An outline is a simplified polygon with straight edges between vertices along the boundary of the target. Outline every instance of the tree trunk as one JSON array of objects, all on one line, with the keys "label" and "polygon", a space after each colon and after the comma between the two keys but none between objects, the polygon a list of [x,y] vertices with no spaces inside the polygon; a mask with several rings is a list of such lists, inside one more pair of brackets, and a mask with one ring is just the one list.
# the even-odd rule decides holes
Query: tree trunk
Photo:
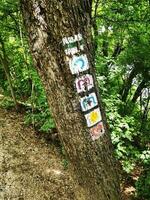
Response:
[{"label": "tree trunk", "polygon": [[124,49],[123,44],[122,46],[123,41],[122,43],[118,42],[117,41],[116,47],[115,45],[114,50],[112,56],[115,60],[116,59]]},{"label": "tree trunk", "polygon": [[0,61],[2,65],[7,79],[9,86],[12,98],[15,105],[15,109],[18,110],[18,105],[15,94],[12,84],[11,78],[8,65],[8,59],[6,55],[4,43],[2,39],[1,40],[1,36],[0,39],[1,47],[3,55],[4,56],[0,55]]},{"label": "tree trunk", "polygon": [[142,92],[142,91],[146,86],[146,81],[144,78],[137,88],[132,99],[132,102],[135,103],[136,103],[137,100],[140,96]]},{"label": "tree trunk", "polygon": [[132,86],[132,82],[133,80],[139,72],[138,67],[136,66],[134,66],[132,70],[129,75],[129,76],[126,81],[125,84],[124,84],[122,89],[120,93],[122,98],[122,101],[126,102],[129,92]]},{"label": "tree trunk", "polygon": [[[85,95],[90,96],[90,91],[96,93],[96,96],[99,96],[96,84],[93,65],[91,27],[91,1],[81,0],[65,0],[61,1],[53,0],[54,1],[42,0],[38,1],[34,0],[22,0],[22,9],[25,26],[29,36],[29,41],[35,64],[46,90],[48,101],[50,107],[59,133],[60,138],[70,161],[70,165],[72,170],[72,174],[76,179],[80,188],[76,198],[78,200],[120,200],[120,190],[115,161],[113,157],[111,140],[107,130],[104,112],[102,111],[100,99],[99,101],[99,105],[102,115],[105,131],[105,133],[98,139],[89,133],[94,134],[92,127],[89,127],[88,117],[89,111],[84,111],[85,107],[83,106],[81,111],[80,101]],[[80,93],[80,87],[77,92],[75,85],[75,80],[82,76],[86,76],[86,72],[94,77],[94,88],[82,87],[83,91]],[[86,62],[86,68],[89,64],[89,69],[82,71],[85,65],[72,65],[73,61],[74,55],[78,56]],[[77,72],[73,66],[79,67]],[[90,107],[92,102],[88,102]],[[71,45],[75,45],[74,49]],[[87,55],[88,61],[85,59]]]}]

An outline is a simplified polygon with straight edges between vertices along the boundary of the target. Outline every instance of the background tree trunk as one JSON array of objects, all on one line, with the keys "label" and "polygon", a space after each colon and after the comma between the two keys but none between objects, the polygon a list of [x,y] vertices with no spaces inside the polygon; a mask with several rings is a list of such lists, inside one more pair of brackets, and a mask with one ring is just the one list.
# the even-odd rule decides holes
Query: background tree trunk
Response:
[{"label": "background tree trunk", "polygon": [[8,60],[5,50],[5,46],[3,41],[1,37],[0,36],[0,41],[2,53],[3,55],[0,54],[0,62],[2,65],[7,79],[9,86],[11,94],[15,107],[16,110],[18,110],[18,105],[15,94],[12,83],[10,74],[9,67],[8,68],[9,64]]},{"label": "background tree trunk", "polygon": [[[81,189],[77,195],[77,200],[120,200],[120,190],[118,178],[116,170],[116,164],[112,152],[112,146],[109,135],[107,131],[104,112],[102,111],[101,102],[99,102],[100,108],[103,116],[106,133],[99,139],[93,142],[90,136],[83,113],[80,108],[79,97],[74,87],[75,75],[71,74],[66,57],[62,40],[65,37],[73,36],[79,33],[83,35],[84,43],[84,51],[79,53],[87,55],[90,66],[90,72],[95,78],[93,59],[93,52],[91,32],[91,1],[81,0],[67,0],[59,1],[55,0],[51,1],[47,0],[21,0],[22,8],[25,25],[29,37],[29,41],[36,67],[42,80],[47,94],[48,102],[58,130],[60,138],[69,158],[72,171],[72,175],[76,178]],[[98,90],[95,89],[98,96]]]},{"label": "background tree trunk", "polygon": [[142,90],[146,87],[146,83],[147,83],[145,79],[143,79],[137,88],[132,99],[132,102],[135,103],[142,93]]}]

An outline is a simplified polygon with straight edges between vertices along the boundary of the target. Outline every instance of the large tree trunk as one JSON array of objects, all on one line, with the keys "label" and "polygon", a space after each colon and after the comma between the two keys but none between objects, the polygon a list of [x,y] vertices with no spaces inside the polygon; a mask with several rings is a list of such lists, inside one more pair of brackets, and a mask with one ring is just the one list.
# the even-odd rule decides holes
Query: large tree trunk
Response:
[{"label": "large tree trunk", "polygon": [[[81,0],[64,0],[60,1],[56,0],[22,0],[22,7],[25,26],[29,35],[29,41],[36,67],[44,84],[47,95],[49,105],[58,129],[60,138],[69,158],[73,176],[77,179],[80,190],[76,198],[78,200],[120,200],[120,190],[115,161],[112,152],[112,146],[109,135],[107,131],[104,112],[102,110],[100,100],[99,104],[102,114],[103,121],[105,129],[105,133],[98,139],[93,141],[93,139],[90,135],[90,130],[93,128],[89,128],[85,118],[85,113],[81,110],[79,101],[84,93],[78,94],[74,86],[76,77],[86,74],[85,72],[73,73],[69,68],[69,62],[72,58],[73,55],[65,55],[69,53],[65,49],[64,43],[66,46],[68,39],[71,43],[71,39],[80,40],[83,35],[84,49],[81,48],[82,45],[77,40],[76,44],[78,51],[77,55],[86,54],[89,62],[90,68],[87,72],[94,77],[95,86],[92,90],[99,97],[94,74],[93,65],[91,29],[91,1]],[[72,49],[68,45],[68,49]],[[73,38],[66,39],[73,36]]]}]

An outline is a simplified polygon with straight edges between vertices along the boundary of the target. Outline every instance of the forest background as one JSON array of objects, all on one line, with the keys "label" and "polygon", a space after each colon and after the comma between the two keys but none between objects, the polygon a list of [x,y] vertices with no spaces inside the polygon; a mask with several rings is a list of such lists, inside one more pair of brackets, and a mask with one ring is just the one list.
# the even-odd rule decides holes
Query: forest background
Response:
[{"label": "forest background", "polygon": [[[133,171],[140,171],[140,177],[136,180],[132,180],[136,189],[135,197],[138,199],[150,200],[150,195],[149,191],[150,187],[150,143],[150,133],[149,135],[150,125],[149,105],[150,99],[150,55],[150,2],[146,0],[137,1],[133,0],[121,1],[109,1],[95,0],[93,3],[93,40],[95,51],[96,74],[99,85],[99,90],[105,108],[116,157],[119,161],[122,169],[123,178],[130,179]],[[0,7],[0,94],[5,97],[0,105],[8,109],[14,108],[18,111],[24,109],[25,115],[25,122],[27,126],[31,125],[38,131],[48,135],[52,134],[57,131],[55,125],[49,110],[45,93],[39,77],[34,67],[30,52],[28,45],[27,36],[24,28],[20,8],[19,0],[1,0]]]}]

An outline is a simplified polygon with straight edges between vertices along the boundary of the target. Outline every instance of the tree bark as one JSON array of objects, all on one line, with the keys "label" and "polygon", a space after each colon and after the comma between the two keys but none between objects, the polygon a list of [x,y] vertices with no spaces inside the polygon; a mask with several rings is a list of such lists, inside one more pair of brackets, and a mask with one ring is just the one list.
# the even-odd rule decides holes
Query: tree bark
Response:
[{"label": "tree bark", "polygon": [[3,57],[0,53],[0,61],[2,65],[7,79],[9,86],[12,98],[15,105],[15,109],[18,110],[18,105],[15,94],[13,87],[11,78],[8,65],[9,65],[8,63],[8,59],[6,55],[4,42],[3,41],[1,37],[0,38],[1,47],[3,55]]},{"label": "tree bark", "polygon": [[146,87],[146,83],[147,83],[145,79],[143,79],[137,88],[132,99],[132,102],[135,103],[136,103],[137,99],[139,98],[141,94],[143,89]]},{"label": "tree bark", "polygon": [[76,198],[78,200],[120,200],[120,190],[115,160],[112,151],[112,146],[108,132],[105,119],[105,115],[102,109],[100,98],[99,101],[99,105],[101,110],[105,128],[105,133],[102,137],[95,141],[91,139],[90,135],[83,112],[81,110],[79,101],[80,97],[74,86],[76,75],[72,74],[69,68],[68,59],[72,59],[69,56],[67,59],[62,40],[64,38],[73,36],[78,34],[82,34],[84,42],[84,50],[79,50],[79,54],[86,54],[89,62],[90,68],[88,72],[94,77],[95,83],[95,92],[97,96],[99,96],[96,84],[95,74],[94,72],[92,39],[91,34],[91,1],[81,0],[67,0],[59,1],[55,0],[51,1],[47,0],[22,0],[22,10],[26,29],[28,33],[30,46],[36,67],[43,82],[47,94],[48,102],[56,124],[62,144],[63,144],[69,159],[72,173],[80,188]]},{"label": "tree bark", "polygon": [[119,42],[118,41],[115,47],[114,46],[114,50],[112,56],[112,57],[116,59],[124,49],[123,45]]},{"label": "tree bark", "polygon": [[129,76],[126,81],[125,84],[124,84],[122,89],[120,93],[121,95],[122,101],[126,102],[129,92],[132,86],[132,82],[133,80],[139,72],[139,70],[137,66],[134,66],[132,70],[129,75]]}]

